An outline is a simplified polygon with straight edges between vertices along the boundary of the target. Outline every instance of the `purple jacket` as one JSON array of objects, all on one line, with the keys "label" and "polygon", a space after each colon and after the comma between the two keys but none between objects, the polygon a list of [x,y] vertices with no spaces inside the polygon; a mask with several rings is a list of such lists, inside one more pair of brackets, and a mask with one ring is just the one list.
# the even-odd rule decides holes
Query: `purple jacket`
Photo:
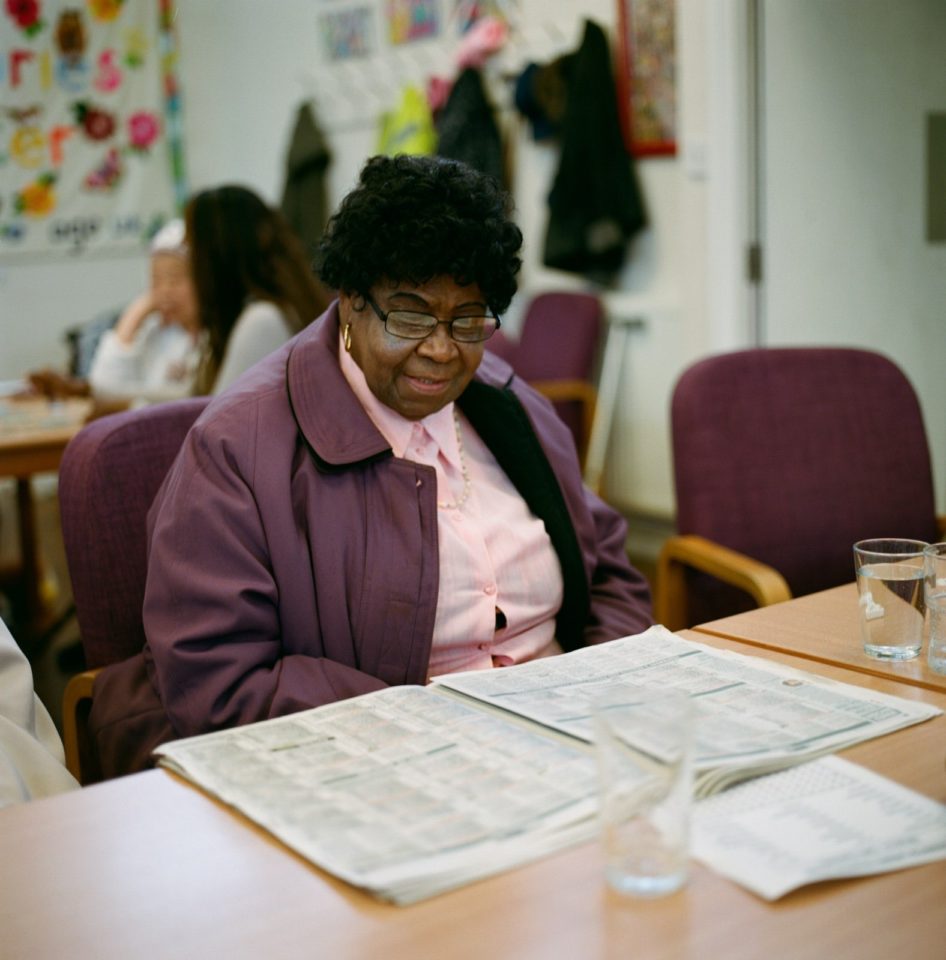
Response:
[{"label": "purple jacket", "polygon": [[[195,424],[152,507],[144,623],[148,640],[143,659],[171,726],[160,731],[138,719],[136,737],[150,748],[170,736],[185,736],[286,714],[394,684],[425,683],[437,600],[439,571],[435,474],[431,467],[396,458],[349,388],[337,363],[338,317],[335,306],[213,402]],[[571,434],[546,400],[513,375],[508,364],[486,352],[476,376],[458,403],[536,514],[544,519],[562,566],[565,594],[555,634],[567,650],[640,631],[652,622],[646,581],[626,562],[624,518],[584,488]],[[112,691],[102,676],[94,694],[100,722],[110,730],[99,742],[100,753],[114,751],[120,767],[128,747],[113,741],[121,718],[98,707],[99,695],[130,697],[119,676]],[[116,674],[137,670],[137,697],[146,696],[140,669],[125,664]]]}]

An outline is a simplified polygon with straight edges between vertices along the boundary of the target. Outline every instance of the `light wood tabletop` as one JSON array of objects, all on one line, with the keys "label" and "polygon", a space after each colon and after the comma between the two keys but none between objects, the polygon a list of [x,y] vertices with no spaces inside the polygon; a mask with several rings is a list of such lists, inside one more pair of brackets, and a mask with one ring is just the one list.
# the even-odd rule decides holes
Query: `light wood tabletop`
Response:
[{"label": "light wood tabletop", "polygon": [[86,399],[73,399],[54,402],[38,398],[29,400],[0,400],[0,476],[26,478],[34,474],[56,470],[69,441],[85,423],[93,409],[93,401]]},{"label": "light wood tabletop", "polygon": [[853,583],[694,626],[697,632],[734,639],[763,649],[789,652],[812,660],[843,666],[856,671],[946,692],[946,675],[934,672],[928,665],[926,648],[927,638],[925,629],[923,649],[917,658],[899,662],[871,658],[864,653],[858,617],[859,613],[857,586]]},{"label": "light wood tabletop", "polygon": [[[5,960],[153,960],[157,958],[333,958],[543,960],[641,957],[647,960],[757,960],[761,957],[797,960],[877,960],[908,955],[913,960],[940,960],[946,938],[946,865],[942,862],[872,877],[816,884],[770,904],[696,863],[686,888],[654,902],[624,899],[606,889],[598,846],[587,844],[406,908],[376,901],[313,867],[242,817],[161,769],[0,811],[0,956]],[[844,751],[844,756],[946,803],[946,717],[940,717]],[[946,695],[775,653],[766,658],[946,708]],[[730,641],[689,632],[684,636],[728,649],[755,651]]]}]

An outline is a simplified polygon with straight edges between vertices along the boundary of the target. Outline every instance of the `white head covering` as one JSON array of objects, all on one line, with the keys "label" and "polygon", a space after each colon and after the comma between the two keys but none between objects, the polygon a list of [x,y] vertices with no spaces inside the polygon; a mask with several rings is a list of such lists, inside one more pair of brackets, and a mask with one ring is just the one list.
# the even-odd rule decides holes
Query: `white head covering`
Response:
[{"label": "white head covering", "polygon": [[175,218],[164,224],[153,237],[150,246],[150,255],[169,253],[181,256],[187,256],[188,250],[185,240],[185,222],[179,218]]}]

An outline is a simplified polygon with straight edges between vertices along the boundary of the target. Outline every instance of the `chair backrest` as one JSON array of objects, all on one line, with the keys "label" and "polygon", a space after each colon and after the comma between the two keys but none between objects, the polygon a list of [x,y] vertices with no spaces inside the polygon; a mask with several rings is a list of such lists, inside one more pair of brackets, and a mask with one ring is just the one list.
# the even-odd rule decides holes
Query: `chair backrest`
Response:
[{"label": "chair backrest", "polygon": [[[529,303],[523,319],[520,336],[516,342],[504,337],[501,330],[489,341],[488,348],[509,362],[519,376],[528,382],[542,383],[568,381],[594,382],[603,324],[603,307],[598,297],[589,293],[566,291],[538,293]],[[579,451],[587,444],[586,412],[579,400],[555,401],[556,410],[572,431]]]},{"label": "chair backrest", "polygon": [[581,379],[591,381],[594,376],[603,318],[602,304],[598,297],[589,293],[560,291],[540,293],[533,298],[526,310],[516,351],[515,371],[526,380],[558,380]]},{"label": "chair backrest", "polygon": [[120,309],[106,311],[83,323],[67,329],[64,334],[69,354],[68,370],[71,376],[87,379],[96,350],[105,332],[115,326],[122,313]]},{"label": "chair backrest", "polygon": [[[890,536],[931,540],[937,535],[931,460],[920,407],[911,383],[891,360],[871,351],[842,348],[760,348],[701,359],[682,374],[673,392],[671,418],[678,529],[681,534],[698,534],[767,563],[782,573],[796,597],[854,579],[852,544],[860,538]],[[687,589],[703,620],[735,612],[740,606],[728,591],[696,575]]]},{"label": "chair backrest", "polygon": [[210,399],[202,397],[169,402],[104,417],[85,426],[67,446],[59,470],[59,496],[63,537],[86,664],[90,669],[122,660],[140,651],[145,643],[142,614],[146,566],[146,514],[189,429]]}]

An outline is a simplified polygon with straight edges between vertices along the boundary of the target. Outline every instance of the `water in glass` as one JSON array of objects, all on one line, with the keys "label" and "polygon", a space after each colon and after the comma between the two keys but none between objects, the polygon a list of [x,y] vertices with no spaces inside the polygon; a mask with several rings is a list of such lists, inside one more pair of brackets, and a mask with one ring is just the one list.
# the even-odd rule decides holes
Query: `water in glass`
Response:
[{"label": "water in glass", "polygon": [[895,563],[873,563],[859,567],[857,577],[860,599],[860,618],[865,652],[870,656],[886,659],[904,660],[917,657],[921,649],[925,608],[923,590],[923,568]]}]

